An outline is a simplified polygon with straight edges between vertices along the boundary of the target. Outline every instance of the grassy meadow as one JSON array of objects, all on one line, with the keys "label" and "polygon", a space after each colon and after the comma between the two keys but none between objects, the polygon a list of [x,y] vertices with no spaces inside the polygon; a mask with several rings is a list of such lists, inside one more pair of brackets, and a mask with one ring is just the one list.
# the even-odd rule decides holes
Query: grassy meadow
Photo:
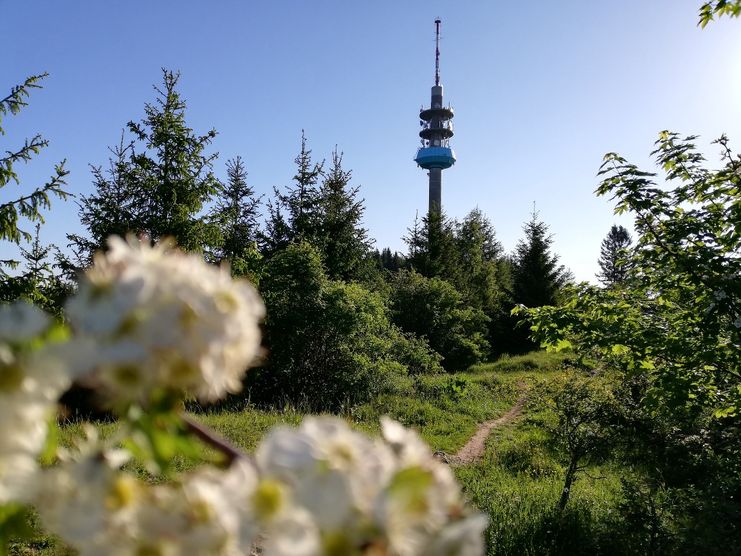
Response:
[{"label": "grassy meadow", "polygon": [[[405,394],[382,396],[341,415],[358,429],[377,435],[380,415],[388,415],[417,430],[433,450],[452,455],[464,445],[482,422],[502,415],[523,395],[526,400],[523,413],[509,424],[493,430],[487,441],[483,458],[474,464],[455,467],[455,472],[469,500],[490,518],[487,540],[489,554],[590,554],[627,553],[614,534],[620,527],[616,510],[621,501],[620,470],[612,468],[608,462],[590,469],[575,483],[569,504],[563,513],[555,509],[563,483],[565,455],[560,453],[549,433],[555,418],[552,405],[552,394],[570,372],[567,358],[544,353],[532,353],[524,356],[503,358],[493,363],[477,365],[462,373],[416,377]],[[303,417],[302,411],[292,407],[264,411],[248,405],[233,405],[227,408],[196,411],[193,417],[249,453],[272,426],[297,425]],[[71,555],[51,537],[38,532],[33,541],[12,546],[11,555]],[[58,426],[61,445],[71,445],[83,438],[86,424],[71,423]],[[116,423],[98,423],[94,425],[101,436],[116,435]],[[177,467],[184,470],[192,466],[192,461],[181,459]]]}]

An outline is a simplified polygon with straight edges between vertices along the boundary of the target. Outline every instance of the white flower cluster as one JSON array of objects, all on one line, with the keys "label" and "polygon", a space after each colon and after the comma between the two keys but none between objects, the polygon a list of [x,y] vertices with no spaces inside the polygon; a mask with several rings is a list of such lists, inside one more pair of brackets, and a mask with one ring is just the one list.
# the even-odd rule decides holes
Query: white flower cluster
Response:
[{"label": "white flower cluster", "polygon": [[[416,433],[387,418],[382,419],[382,440],[374,441],[350,429],[343,420],[325,417],[306,419],[300,429],[278,428],[270,433],[257,450],[256,457],[261,480],[251,498],[256,506],[255,513],[268,527],[262,533],[266,540],[266,550],[279,555],[387,554],[403,556],[424,555],[477,556],[483,553],[482,533],[488,521],[481,515],[466,516],[461,494],[450,469],[434,459],[429,449]],[[290,538],[283,534],[283,530],[294,531]],[[284,546],[288,540],[295,541],[289,546]]]},{"label": "white flower cluster", "polygon": [[350,429],[341,419],[308,417],[299,429],[277,428],[258,447],[256,465],[242,458],[226,470],[206,468],[184,476],[174,484],[148,485],[118,470],[121,459],[115,454],[98,454],[48,470],[38,508],[46,525],[86,556],[154,554],[159,555],[245,555],[258,548],[264,556],[377,555],[479,556],[483,551],[482,534],[487,522],[483,515],[467,515],[450,469],[434,460],[427,446],[413,432],[388,419],[383,422],[383,440],[374,441]]},{"label": "white flower cluster", "polygon": [[27,500],[32,490],[34,477],[38,467],[37,458],[43,447],[47,434],[47,422],[52,415],[57,399],[69,383],[65,370],[58,362],[58,345],[42,349],[33,345],[50,325],[50,319],[39,310],[30,305],[18,302],[12,305],[0,306],[0,423],[2,430],[0,437],[0,504],[13,500]]},{"label": "white flower cluster", "polygon": [[187,392],[205,400],[213,400],[240,389],[242,376],[259,351],[260,337],[258,324],[264,313],[264,307],[253,287],[245,281],[233,280],[226,269],[208,265],[197,255],[173,254],[165,242],[153,247],[130,237],[128,243],[115,236],[109,240],[109,252],[96,256],[94,265],[81,282],[79,292],[67,303],[66,312],[75,335],[78,352],[87,354],[85,365],[92,368],[104,391],[117,402],[145,402],[156,388]]}]

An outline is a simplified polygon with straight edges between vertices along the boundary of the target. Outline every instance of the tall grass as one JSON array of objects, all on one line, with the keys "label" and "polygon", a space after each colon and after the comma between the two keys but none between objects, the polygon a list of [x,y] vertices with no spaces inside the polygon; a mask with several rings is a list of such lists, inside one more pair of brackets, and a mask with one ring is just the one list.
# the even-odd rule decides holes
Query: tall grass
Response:
[{"label": "tall grass", "polygon": [[538,368],[537,372],[526,373],[522,368],[546,359],[554,362],[550,355],[531,354],[527,356],[503,359],[493,364],[505,375],[531,376],[531,384],[524,417],[509,426],[494,430],[487,442],[485,454],[480,462],[456,469],[456,474],[471,502],[490,517],[490,525],[487,531],[487,550],[489,555],[619,555],[636,553],[622,540],[626,536],[619,534],[624,525],[620,517],[619,506],[623,500],[621,478],[626,471],[607,463],[587,469],[574,484],[568,505],[563,512],[557,509],[565,471],[564,455],[560,453],[549,432],[556,418],[551,403],[554,388],[563,378],[563,373],[557,372],[560,365]]},{"label": "tall grass", "polygon": [[[564,357],[543,353],[536,353],[518,357],[505,357],[494,363],[475,366],[465,373],[416,376],[397,393],[382,395],[363,405],[345,408],[341,413],[355,428],[374,434],[378,433],[380,416],[388,415],[417,430],[433,449],[453,454],[468,441],[480,423],[505,413],[524,393],[528,398],[529,416],[515,426],[496,432],[481,463],[455,470],[466,492],[481,510],[490,514],[492,525],[487,533],[490,554],[533,554],[568,548],[580,551],[596,546],[583,540],[600,533],[606,508],[613,507],[615,480],[596,482],[585,491],[581,488],[589,482],[580,482],[566,515],[556,516],[553,511],[559,493],[562,467],[548,446],[547,439],[538,420],[542,414],[539,408],[548,384],[557,378],[564,363]],[[301,408],[288,405],[280,409],[262,410],[243,402],[238,406],[197,408],[194,417],[247,452],[252,452],[269,429],[280,424],[297,425],[305,415]],[[48,556],[69,554],[50,537],[39,532],[32,542],[12,546],[11,554]],[[59,425],[60,444],[71,447],[85,435],[85,424],[77,422]],[[102,437],[116,434],[118,423],[93,423]],[[188,470],[196,462],[183,458],[177,462],[177,469]],[[131,468],[146,478],[146,470]],[[204,447],[204,456],[213,455]]]}]

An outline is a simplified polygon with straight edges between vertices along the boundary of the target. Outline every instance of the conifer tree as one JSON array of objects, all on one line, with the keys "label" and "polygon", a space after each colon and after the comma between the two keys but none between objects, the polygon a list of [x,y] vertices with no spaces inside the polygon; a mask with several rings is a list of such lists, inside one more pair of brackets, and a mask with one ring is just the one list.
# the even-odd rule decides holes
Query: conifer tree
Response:
[{"label": "conifer tree", "polygon": [[410,266],[425,277],[437,277],[453,283],[457,281],[457,274],[461,271],[455,241],[455,222],[450,220],[443,212],[433,211],[423,217],[421,221],[416,217],[412,228],[408,229],[408,235],[403,238],[409,247],[408,261]]},{"label": "conifer tree", "polygon": [[163,69],[163,82],[161,87],[154,87],[157,94],[155,103],[145,103],[145,117],[139,122],[129,122],[127,127],[144,149],[131,155],[134,177],[133,194],[145,194],[145,204],[137,221],[141,228],[133,231],[146,233],[154,241],[164,237],[173,237],[181,248],[188,250],[200,250],[217,240],[215,232],[200,213],[204,206],[221,187],[212,172],[212,164],[218,155],[204,152],[217,134],[213,129],[202,135],[197,135],[186,123],[185,114],[186,104],[176,89],[180,77],[179,73]]},{"label": "conifer tree", "polygon": [[107,171],[93,166],[95,193],[82,199],[79,215],[90,237],[70,236],[72,246],[80,255],[80,263],[84,265],[95,250],[104,248],[107,236],[131,233],[148,236],[153,242],[171,236],[181,249],[192,251],[201,251],[218,242],[218,232],[201,213],[204,206],[221,187],[212,172],[212,165],[217,155],[204,152],[217,133],[213,130],[199,136],[187,125],[185,116],[186,104],[177,90],[180,74],[163,68],[163,85],[153,87],[157,93],[155,103],[145,103],[145,117],[139,122],[128,122],[127,127],[133,138],[128,144],[123,136],[118,146],[111,149],[112,154]]},{"label": "conifer tree", "polygon": [[516,247],[513,259],[513,299],[515,303],[524,305],[530,308],[557,304],[560,290],[571,280],[571,276],[564,266],[558,264],[558,256],[551,253],[552,237],[548,233],[548,226],[538,218],[538,213],[534,211],[530,221],[525,224],[523,228],[525,236]]},{"label": "conifer tree", "polygon": [[630,263],[628,250],[630,247],[632,239],[629,233],[623,226],[617,225],[612,225],[610,231],[601,244],[599,263],[600,271],[596,276],[604,286],[609,287],[623,283],[627,278],[631,267]]},{"label": "conifer tree", "polygon": [[29,247],[20,247],[20,252],[22,259],[21,272],[13,276],[9,276],[0,282],[0,301],[9,302],[18,299],[24,299],[52,313],[61,314],[63,303],[71,289],[71,285],[62,280],[51,261],[51,255],[58,249],[53,245],[45,245],[41,242],[40,235],[41,224],[37,223]]},{"label": "conifer tree", "polygon": [[494,229],[491,223],[480,209],[476,208],[469,212],[457,228],[455,235],[455,244],[462,272],[458,273],[458,282],[456,286],[470,304],[487,312],[500,305],[504,294],[504,289],[500,269],[500,262],[503,257],[503,249],[496,237]]},{"label": "conifer tree", "polygon": [[324,263],[328,275],[331,279],[348,281],[359,277],[359,270],[368,260],[370,245],[366,229],[362,227],[361,220],[364,212],[363,199],[357,200],[359,186],[350,187],[352,172],[342,167],[342,154],[335,150],[332,154],[331,165],[325,174],[319,194],[321,229],[321,245]]},{"label": "conifer tree", "polygon": [[[32,234],[19,227],[19,219],[25,219],[31,222],[44,222],[41,210],[50,208],[52,196],[66,200],[68,193],[62,188],[66,185],[65,178],[68,174],[63,161],[55,166],[54,174],[45,184],[39,185],[15,198],[0,198],[0,240],[6,240],[17,245],[32,240]],[[20,185],[19,177],[14,169],[16,163],[29,161],[50,143],[39,134],[30,139],[26,139],[21,147],[11,146],[2,148],[3,153],[0,157],[0,193],[6,193],[1,190],[12,181]],[[2,125],[2,118],[7,115],[15,115],[25,106],[32,90],[41,88],[40,82],[48,75],[46,73],[29,77],[22,84],[12,87],[10,93],[0,100],[0,136],[5,134]],[[19,261],[9,259],[0,261],[0,278],[5,280],[8,276],[4,268],[15,268]]]},{"label": "conifer tree", "polygon": [[406,258],[395,250],[392,254],[391,248],[386,247],[379,252],[377,249],[374,256],[377,261],[379,268],[394,272],[398,271],[406,266]]},{"label": "conifer tree", "polygon": [[[512,275],[512,303],[530,308],[557,304],[562,287],[572,280],[571,275],[563,266],[558,264],[558,256],[551,253],[552,238],[548,233],[548,226],[538,219],[538,213],[533,211],[531,219],[522,227],[526,235],[517,245],[511,261]],[[530,331],[519,317],[511,317],[510,322],[510,332],[505,351],[512,353],[525,352],[536,348],[537,344],[530,339]]]},{"label": "conifer tree", "polygon": [[105,172],[101,166],[91,166],[93,178],[94,194],[80,196],[78,216],[88,232],[88,237],[72,234],[67,235],[70,245],[78,255],[78,260],[71,264],[82,268],[92,263],[92,256],[96,251],[105,249],[107,238],[112,235],[124,236],[128,233],[143,229],[144,225],[142,221],[145,195],[145,191],[137,191],[138,183],[131,157],[134,151],[134,142],[127,143],[123,131],[118,145],[109,148],[111,155],[108,166]]},{"label": "conifer tree", "polygon": [[511,285],[509,268],[501,245],[497,239],[492,224],[480,209],[476,208],[469,213],[456,228],[455,241],[460,267],[455,285],[470,306],[482,310],[489,319],[488,326],[488,340],[494,353],[500,353],[505,351],[506,338],[511,328],[509,313],[512,307],[510,295]]},{"label": "conifer tree", "polygon": [[321,249],[320,212],[320,190],[319,181],[323,171],[323,161],[318,163],[313,162],[304,131],[302,130],[300,154],[294,160],[298,170],[293,178],[293,184],[288,186],[285,193],[274,187],[275,200],[267,202],[268,216],[266,224],[266,231],[262,238],[263,248],[268,254],[272,254],[293,242],[305,241]]},{"label": "conifer tree", "polygon": [[423,223],[421,223],[417,212],[411,227],[407,229],[407,235],[402,238],[407,245],[408,249],[406,258],[412,268],[416,268],[419,273],[423,263],[424,254],[426,249],[425,234],[423,230]]},{"label": "conifer tree", "polygon": [[227,182],[216,204],[209,215],[209,221],[218,228],[220,235],[219,243],[211,253],[213,259],[217,262],[229,261],[233,275],[243,275],[249,273],[255,275],[259,258],[256,246],[259,232],[258,218],[260,199],[255,197],[254,190],[247,184],[247,171],[240,156],[227,161]]}]

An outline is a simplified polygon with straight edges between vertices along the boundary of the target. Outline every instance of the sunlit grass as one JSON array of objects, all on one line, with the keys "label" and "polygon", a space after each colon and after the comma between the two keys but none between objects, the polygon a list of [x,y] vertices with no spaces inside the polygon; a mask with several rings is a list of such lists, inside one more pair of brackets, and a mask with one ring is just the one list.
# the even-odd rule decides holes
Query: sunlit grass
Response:
[{"label": "sunlit grass", "polygon": [[[387,415],[417,430],[432,449],[452,454],[462,447],[473,434],[480,423],[503,414],[523,395],[534,398],[528,404],[535,411],[542,388],[560,373],[564,357],[538,353],[520,357],[508,357],[491,364],[479,365],[464,373],[419,376],[413,379],[413,395],[390,394],[378,397],[371,402],[345,411],[342,416],[355,428],[374,435],[379,433],[381,416]],[[466,492],[481,509],[492,515],[492,523],[499,523],[489,530],[490,539],[496,547],[519,546],[516,538],[525,538],[540,519],[547,515],[559,495],[561,467],[543,445],[545,433],[538,431],[538,424],[528,417],[521,424],[495,431],[490,439],[483,462],[456,471]],[[202,410],[191,414],[193,418],[206,425],[240,449],[251,453],[269,430],[278,425],[297,426],[305,415],[297,408],[287,406],[277,410],[265,410],[244,404],[238,408]],[[88,427],[93,426],[101,438],[112,438],[119,429],[119,424],[104,422],[89,423],[69,422],[58,426],[60,446],[72,447],[84,439]],[[32,541],[11,547],[11,554],[48,556],[73,554],[60,547],[51,536],[38,533]],[[174,466],[182,471],[192,468],[198,462],[179,457]],[[585,494],[575,494],[573,507],[580,506],[582,498],[605,493],[590,490]],[[504,534],[507,524],[527,526],[521,533],[511,532]],[[136,466],[129,468],[143,478],[150,477],[146,471]],[[214,453],[204,446],[204,456],[213,457]],[[610,492],[603,481],[595,486]]]}]

